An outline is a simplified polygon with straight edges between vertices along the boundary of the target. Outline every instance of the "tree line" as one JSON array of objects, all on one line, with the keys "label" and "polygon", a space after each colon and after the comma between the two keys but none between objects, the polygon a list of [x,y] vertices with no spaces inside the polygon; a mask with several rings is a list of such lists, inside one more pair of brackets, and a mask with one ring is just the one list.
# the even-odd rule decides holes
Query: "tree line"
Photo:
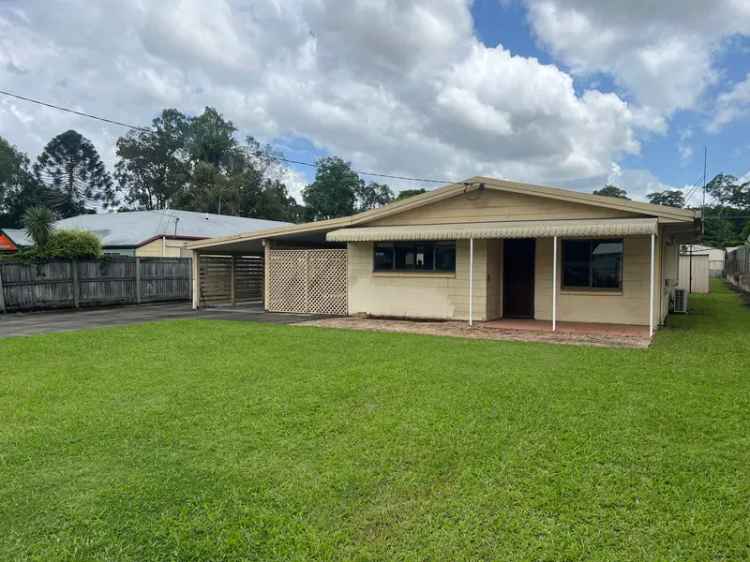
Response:
[{"label": "tree line", "polygon": [[[376,208],[398,199],[424,193],[425,189],[403,190],[396,196],[388,184],[366,182],[341,158],[334,156],[318,159],[315,180],[302,190],[302,205],[292,197],[284,180],[283,155],[250,136],[238,141],[236,126],[213,108],[207,106],[200,115],[189,116],[175,109],[165,109],[147,128],[132,130],[117,140],[114,172],[107,170],[93,144],[77,131],[68,130],[51,139],[34,161],[0,136],[0,227],[22,227],[25,211],[45,207],[57,218],[112,209],[121,211],[175,209],[295,222],[330,219]],[[734,176],[720,173],[707,184],[706,191],[712,202],[705,210],[705,242],[719,247],[744,243],[750,234],[750,182],[741,182]],[[678,190],[668,190],[647,195],[651,203],[685,208],[684,193]],[[627,191],[619,186],[606,185],[594,194],[628,199]]]},{"label": "tree line", "polygon": [[107,170],[93,144],[76,130],[68,130],[51,139],[34,162],[7,140],[0,137],[0,227],[22,227],[24,213],[30,208],[48,208],[57,219],[104,210],[145,210],[176,209],[295,222],[324,219],[347,215],[381,206],[401,197],[409,196],[426,190],[405,190],[396,197],[388,185],[364,181],[343,159],[333,156],[318,160],[315,180],[303,189],[303,204],[298,203],[290,194],[285,182],[281,154],[250,136],[238,141],[236,127],[215,109],[208,106],[199,116],[189,116],[175,109],[166,109],[146,128],[133,130],[117,140],[114,172]]},{"label": "tree line", "polygon": [[[743,182],[733,175],[719,173],[706,184],[706,196],[711,199],[704,209],[704,241],[707,245],[719,248],[746,244],[750,237],[750,181]],[[646,195],[650,203],[681,208],[686,206],[684,194],[681,190],[667,190]],[[599,195],[629,199],[626,190],[614,185],[607,185],[592,193]]]}]

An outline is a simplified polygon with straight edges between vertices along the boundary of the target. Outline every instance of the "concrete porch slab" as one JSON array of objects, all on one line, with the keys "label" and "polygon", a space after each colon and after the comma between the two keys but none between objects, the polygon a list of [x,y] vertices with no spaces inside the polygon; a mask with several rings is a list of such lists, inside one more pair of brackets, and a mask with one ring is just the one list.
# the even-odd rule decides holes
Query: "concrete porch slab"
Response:
[{"label": "concrete porch slab", "polygon": [[558,323],[558,330],[553,332],[550,322],[531,320],[502,320],[487,322],[477,322],[470,328],[466,322],[450,321],[418,321],[370,318],[337,317],[318,319],[297,323],[296,325],[343,329],[406,333],[504,341],[540,342],[575,345],[585,345],[605,347],[622,347],[645,348],[649,346],[650,340],[647,327],[610,324]]}]

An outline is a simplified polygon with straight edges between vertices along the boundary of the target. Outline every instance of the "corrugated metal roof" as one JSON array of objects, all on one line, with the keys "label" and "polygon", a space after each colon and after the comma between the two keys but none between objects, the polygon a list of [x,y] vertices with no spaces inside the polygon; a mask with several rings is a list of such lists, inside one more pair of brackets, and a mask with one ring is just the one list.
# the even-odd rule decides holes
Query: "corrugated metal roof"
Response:
[{"label": "corrugated metal roof", "polygon": [[337,242],[438,240],[513,238],[540,238],[556,236],[624,236],[657,234],[657,219],[650,218],[644,219],[629,219],[530,221],[466,223],[432,225],[395,226],[379,227],[345,228],[329,232],[326,237],[328,241]]},{"label": "corrugated metal roof", "polygon": [[4,233],[9,237],[16,246],[29,246],[33,245],[33,241],[31,239],[27,234],[26,229],[17,229],[3,228],[2,231]]},{"label": "corrugated metal roof", "polygon": [[135,247],[155,237],[172,236],[191,238],[210,238],[290,225],[284,222],[224,215],[174,210],[140,211],[116,213],[87,214],[60,220],[55,223],[56,229],[82,229],[93,233],[99,237],[104,247],[118,246]]}]

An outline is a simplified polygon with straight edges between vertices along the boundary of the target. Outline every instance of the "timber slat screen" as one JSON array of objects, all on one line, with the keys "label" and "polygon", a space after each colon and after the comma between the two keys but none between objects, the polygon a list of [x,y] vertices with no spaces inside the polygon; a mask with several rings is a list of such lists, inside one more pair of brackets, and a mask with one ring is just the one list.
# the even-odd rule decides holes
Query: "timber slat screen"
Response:
[{"label": "timber slat screen", "polygon": [[270,250],[269,255],[269,297],[268,310],[275,312],[313,313],[331,315],[346,315],[348,310],[347,297],[347,249],[313,249],[311,250]]},{"label": "timber slat screen", "polygon": [[205,306],[233,304],[262,304],[264,288],[264,269],[263,256],[200,255],[199,259],[200,281],[200,306]]},{"label": "timber slat screen", "polygon": [[41,263],[0,262],[0,311],[16,311],[149,302],[189,300],[191,296],[191,260],[187,258],[142,258],[113,256],[98,259],[74,260],[53,260]]}]

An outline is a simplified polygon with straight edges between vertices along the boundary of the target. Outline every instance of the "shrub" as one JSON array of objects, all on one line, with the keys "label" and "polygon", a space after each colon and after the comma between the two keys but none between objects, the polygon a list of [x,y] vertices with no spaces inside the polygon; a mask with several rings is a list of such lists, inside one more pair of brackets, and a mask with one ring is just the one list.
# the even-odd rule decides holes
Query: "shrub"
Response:
[{"label": "shrub", "polygon": [[94,258],[102,256],[101,242],[97,236],[88,231],[71,229],[67,230],[61,229],[53,231],[47,246],[47,251],[50,257],[65,258]]},{"label": "shrub", "polygon": [[22,260],[66,259],[87,258],[96,258],[102,256],[102,249],[99,237],[87,231],[70,229],[56,229],[51,232],[47,243],[41,247],[36,246],[19,252],[16,256]]}]

